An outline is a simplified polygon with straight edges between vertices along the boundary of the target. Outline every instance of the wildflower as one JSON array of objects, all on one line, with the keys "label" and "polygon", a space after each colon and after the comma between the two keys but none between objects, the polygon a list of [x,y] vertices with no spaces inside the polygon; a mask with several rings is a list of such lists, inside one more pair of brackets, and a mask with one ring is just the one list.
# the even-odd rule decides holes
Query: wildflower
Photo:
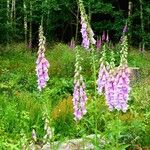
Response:
[{"label": "wildflower", "polygon": [[89,31],[90,39],[91,44],[96,44],[96,40],[94,38],[94,33],[91,27],[90,28],[90,33]]},{"label": "wildflower", "polygon": [[74,87],[73,100],[74,110],[75,120],[80,120],[83,116],[84,115],[85,115],[87,111],[86,112],[85,104],[87,100],[87,97],[85,91],[85,86],[83,81],[78,82],[80,81],[78,80],[75,85]]},{"label": "wildflower", "polygon": [[115,63],[114,54],[112,50],[111,55],[111,61],[109,65],[110,68],[108,78],[105,85],[105,91],[106,103],[108,106],[110,111],[112,111],[114,108],[114,101],[115,87],[114,83],[115,81],[115,73],[116,75],[115,70],[115,65],[114,61]]},{"label": "wildflower", "polygon": [[85,21],[84,22],[84,18],[81,18],[81,30],[83,42],[82,40],[82,46],[87,49],[89,48],[90,42],[88,36],[87,29],[87,25]]},{"label": "wildflower", "polygon": [[96,46],[97,49],[100,49],[102,45],[101,36],[100,39],[97,39]]},{"label": "wildflower", "polygon": [[36,65],[36,70],[38,79],[37,83],[38,81],[38,88],[41,92],[42,88],[44,88],[46,85],[46,83],[49,79],[48,73],[49,63],[46,59],[44,54],[42,51],[40,54],[39,52],[38,58],[36,62],[37,66]]},{"label": "wildflower", "polygon": [[96,42],[96,40],[94,38],[94,34],[92,29],[91,28],[90,24],[89,24],[87,15],[86,15],[82,0],[79,0],[79,5],[81,17],[81,27],[82,41],[82,46],[87,49],[89,48],[90,44],[95,44]]},{"label": "wildflower", "polygon": [[127,37],[128,36],[123,36],[121,45],[122,47],[120,52],[121,56],[120,65],[128,64],[127,63],[128,47],[127,38]]},{"label": "wildflower", "polygon": [[32,137],[35,142],[37,141],[37,138],[35,130],[33,128],[32,133]]},{"label": "wildflower", "polygon": [[106,39],[105,31],[103,31],[102,38],[103,43]]},{"label": "wildflower", "polygon": [[114,53],[115,52],[111,51],[111,60],[109,64],[110,64],[110,69],[113,70],[114,70],[115,66],[115,62]]},{"label": "wildflower", "polygon": [[109,76],[106,82],[105,87],[105,93],[106,103],[109,108],[109,109],[111,112],[114,108],[114,101],[115,87],[114,83],[115,79],[113,72],[109,72]]},{"label": "wildflower", "polygon": [[74,38],[72,38],[69,46],[72,50],[73,49],[75,48],[75,43]]},{"label": "wildflower", "polygon": [[108,64],[106,60],[106,47],[104,44],[102,54],[102,58],[100,59],[100,63],[101,61],[98,77],[97,84],[98,88],[97,86],[98,92],[100,94],[104,93],[103,92],[104,87],[105,89],[105,85],[109,76],[108,68]]},{"label": "wildflower", "polygon": [[98,88],[96,89],[98,89],[98,93],[101,94],[102,94],[104,88],[106,83],[107,83],[107,78],[108,80],[109,75],[106,65],[103,64],[105,63],[101,63],[100,67],[99,72],[97,83]]},{"label": "wildflower", "polygon": [[48,61],[45,57],[45,53],[44,55],[45,49],[45,45],[44,47],[46,39],[45,38],[43,35],[43,30],[42,26],[40,26],[39,39],[39,44],[38,57],[36,63],[37,64],[36,67],[36,74],[38,78],[37,83],[38,81],[38,88],[41,92],[42,88],[44,88],[46,86],[46,82],[49,80],[48,71],[49,66],[50,66]]},{"label": "wildflower", "polygon": [[120,39],[121,44],[124,40],[124,38],[127,32],[128,32],[128,28],[127,24],[126,24],[123,29],[122,35]]},{"label": "wildflower", "polygon": [[128,32],[128,28],[126,24],[123,29],[123,33],[124,33]]},{"label": "wildflower", "polygon": [[76,121],[80,120],[83,116],[84,115],[85,115],[87,111],[85,106],[87,99],[87,98],[85,90],[86,87],[82,77],[81,72],[82,69],[80,65],[79,64],[79,57],[80,57],[77,49],[76,57],[75,72],[74,81],[74,85],[73,100],[73,104],[75,119]]},{"label": "wildflower", "polygon": [[130,81],[129,76],[130,78],[130,71],[127,65],[122,65],[124,66],[120,66],[115,70],[110,70],[109,72],[109,76],[105,85],[105,91],[106,103],[108,106],[110,111],[114,110],[112,109],[123,110],[121,111],[126,112],[128,108],[128,104],[127,104],[129,97],[130,87],[129,85]]},{"label": "wildflower", "polygon": [[121,44],[122,46],[122,48],[120,52],[121,54],[120,66],[118,68],[117,74],[115,80],[114,85],[115,83],[115,96],[114,107],[118,110],[123,110],[121,111],[126,112],[128,108],[128,104],[126,103],[128,103],[130,88],[130,70],[128,66],[127,60],[127,56],[128,52],[127,51],[128,49],[127,36],[123,36],[123,40]]},{"label": "wildflower", "polygon": [[128,108],[128,104],[127,104],[129,97],[130,87],[129,85],[130,81],[129,76],[130,78],[130,71],[127,65],[122,65],[124,66],[120,66],[118,70],[118,74],[116,76],[114,84],[115,84],[115,94],[114,107],[118,110],[123,110],[121,111],[126,112]]},{"label": "wildflower", "polygon": [[44,137],[43,138],[45,143],[47,139],[48,140],[52,139],[53,135],[53,128],[52,130],[49,126],[45,131],[46,131],[46,133]]},{"label": "wildflower", "polygon": [[107,31],[106,42],[109,42],[109,35]]},{"label": "wildflower", "polygon": [[100,95],[103,91],[103,89],[105,93],[106,103],[108,106],[110,111],[114,110],[112,109],[117,109],[118,111],[122,110],[120,111],[126,112],[128,108],[128,103],[130,88],[130,70],[128,66],[127,60],[127,56],[128,52],[127,53],[128,47],[127,40],[127,36],[124,35],[122,39],[122,44],[121,42],[122,47],[121,52],[120,50],[121,56],[120,65],[116,68],[115,68],[113,52],[112,51],[111,61],[109,65],[109,68],[107,67],[105,59],[106,56],[105,51],[105,44],[104,46],[104,50],[103,48],[101,62],[102,62],[100,66],[99,77],[97,81],[98,87],[98,92]]},{"label": "wildflower", "polygon": [[46,134],[45,135],[43,138],[45,143],[47,140],[51,140],[53,137],[54,133],[54,129],[52,127],[51,129],[49,125],[49,121],[46,117],[45,122],[44,129]]}]

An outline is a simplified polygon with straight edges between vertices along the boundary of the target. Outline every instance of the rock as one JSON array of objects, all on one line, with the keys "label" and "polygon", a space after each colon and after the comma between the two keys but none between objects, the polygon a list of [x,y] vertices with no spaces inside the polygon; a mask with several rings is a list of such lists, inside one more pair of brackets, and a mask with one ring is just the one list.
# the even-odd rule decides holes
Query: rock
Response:
[{"label": "rock", "polygon": [[[94,150],[94,146],[92,142],[92,141],[95,137],[95,135],[93,134],[88,136],[87,136],[83,138],[77,139],[73,139],[63,142],[61,142],[57,141],[50,144],[51,143],[47,143],[42,146],[36,144],[32,142],[29,146],[29,150],[56,150],[54,149],[61,150]],[[102,138],[100,141],[100,135],[98,135],[99,143],[99,145],[103,145],[106,143]]]},{"label": "rock", "polygon": [[134,83],[139,81],[141,76],[140,71],[140,69],[136,67],[131,67],[129,68],[131,72],[131,77],[130,75],[131,81],[131,83]]}]

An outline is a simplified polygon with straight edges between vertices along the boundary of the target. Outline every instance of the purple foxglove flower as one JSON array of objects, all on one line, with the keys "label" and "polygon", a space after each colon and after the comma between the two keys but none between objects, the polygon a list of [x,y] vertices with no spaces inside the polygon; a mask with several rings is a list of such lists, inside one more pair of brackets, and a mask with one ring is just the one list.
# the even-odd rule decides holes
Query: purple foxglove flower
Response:
[{"label": "purple foxglove flower", "polygon": [[83,77],[80,75],[80,80],[78,77],[77,81],[74,86],[73,100],[74,110],[75,119],[76,121],[80,120],[83,116],[84,115],[85,115],[87,111],[86,110],[85,106],[87,99],[87,97],[85,91],[85,84],[81,78]]},{"label": "purple foxglove flower", "polygon": [[76,109],[74,113],[75,117],[74,119],[77,121],[77,120],[81,120],[82,119],[82,115],[83,115],[80,109],[77,109],[77,111]]},{"label": "purple foxglove flower", "polygon": [[98,87],[97,90],[98,88],[98,93],[101,94],[102,94],[104,88],[106,83],[109,76],[109,74],[106,67],[102,62],[100,66],[99,73],[97,83]]},{"label": "purple foxglove flower", "polygon": [[124,37],[127,32],[128,32],[128,28],[126,24],[123,29],[123,33],[122,31],[123,34],[120,39],[121,44],[124,40]]},{"label": "purple foxglove flower", "polygon": [[83,38],[82,42],[82,46],[87,49],[89,48],[90,42],[88,36],[87,29],[87,25],[83,18],[81,18],[81,26],[82,40]]},{"label": "purple foxglove flower", "polygon": [[74,39],[72,39],[69,46],[72,50],[73,49],[75,48],[75,43]]},{"label": "purple foxglove flower", "polygon": [[94,38],[94,33],[92,29],[90,27],[90,33],[89,33],[91,41],[91,44],[96,44],[96,40]]},{"label": "purple foxglove flower", "polygon": [[[120,51],[121,55],[120,65],[118,68],[114,69],[115,66],[114,63],[111,63],[110,65],[111,71],[110,69],[107,79],[105,75],[105,82],[102,82],[100,88],[100,92],[102,91],[102,87],[106,86],[105,87],[105,91],[106,103],[108,106],[110,111],[114,110],[112,109],[118,109],[116,110],[126,112],[128,108],[128,103],[130,88],[130,69],[128,68],[127,59],[127,51],[128,47],[127,42],[127,36],[123,35],[122,44],[121,42],[122,47],[121,52]],[[103,77],[102,74],[103,74],[102,71],[99,73],[101,78]],[[114,62],[113,58],[112,57],[112,62]],[[99,81],[103,81],[102,79]],[[105,53],[102,54],[105,55]],[[102,68],[101,70],[103,70]]]},{"label": "purple foxglove flower", "polygon": [[124,37],[127,32],[128,32],[128,28],[126,24],[123,29],[123,34],[120,39],[121,44],[124,40]]},{"label": "purple foxglove flower", "polygon": [[130,84],[130,78],[129,80],[130,74],[130,72],[127,65],[123,65],[125,66],[120,66],[120,67],[116,76],[115,81],[115,91],[114,104],[114,108],[116,108],[118,110],[123,110],[121,111],[126,112],[128,108],[128,104],[127,104],[129,97],[130,87],[129,82]]},{"label": "purple foxglove flower", "polygon": [[102,46],[101,36],[100,39],[97,39],[96,46],[97,49],[100,49]]},{"label": "purple foxglove flower", "polygon": [[38,81],[38,88],[41,92],[42,88],[44,88],[46,86],[46,82],[49,80],[48,69],[50,65],[49,64],[49,63],[45,57],[44,51],[45,53],[45,49],[44,44],[45,46],[46,39],[43,35],[43,28],[44,27],[40,26],[39,31],[39,44],[38,57],[36,63],[36,74],[38,78],[37,83]]},{"label": "purple foxglove flower", "polygon": [[103,43],[106,39],[105,31],[103,31],[102,38]]},{"label": "purple foxglove flower", "polygon": [[84,7],[82,2],[80,2],[79,5],[81,16],[81,27],[82,41],[82,45],[85,49],[89,49],[90,44],[95,44],[96,42],[95,38],[94,40],[94,35],[93,30],[92,30],[88,21],[88,18],[85,12]]},{"label": "purple foxglove flower", "polygon": [[123,29],[123,33],[124,33],[128,32],[128,28],[126,24]]},{"label": "purple foxglove flower", "polygon": [[86,87],[82,77],[81,72],[82,69],[80,65],[79,66],[79,61],[80,57],[77,49],[76,58],[75,71],[74,80],[74,84],[73,99],[72,98],[73,102],[74,115],[75,117],[73,118],[77,121],[79,121],[86,113],[87,112],[86,109],[85,105],[86,105],[87,98],[85,90]]},{"label": "purple foxglove flower", "polygon": [[38,79],[37,83],[38,81],[38,88],[41,92],[42,88],[44,88],[46,85],[46,83],[49,79],[48,73],[49,63],[46,59],[44,53],[39,53],[39,55],[37,59],[36,64],[37,64],[36,69]]},{"label": "purple foxglove flower", "polygon": [[112,109],[117,109],[118,111],[122,110],[120,111],[126,112],[128,108],[128,103],[130,88],[129,84],[130,82],[129,78],[130,74],[130,70],[129,70],[127,65],[123,65],[125,66],[119,66],[119,69],[114,73],[109,72],[109,76],[105,85],[105,91],[106,103],[108,106],[110,111],[114,110]]},{"label": "purple foxglove flower", "polygon": [[114,108],[114,99],[115,91],[115,87],[114,83],[115,79],[113,74],[109,74],[109,76],[105,85],[105,93],[106,103],[108,106],[110,111],[112,111]]},{"label": "purple foxglove flower", "polygon": [[115,63],[114,54],[112,50],[111,53],[111,61],[109,65],[109,75],[107,81],[105,85],[105,93],[106,103],[109,108],[109,109],[111,112],[114,108],[114,102],[115,88],[115,82],[114,84],[115,80],[115,73],[116,75],[115,70],[115,65],[114,61]]},{"label": "purple foxglove flower", "polygon": [[109,42],[109,35],[107,31],[106,42]]}]

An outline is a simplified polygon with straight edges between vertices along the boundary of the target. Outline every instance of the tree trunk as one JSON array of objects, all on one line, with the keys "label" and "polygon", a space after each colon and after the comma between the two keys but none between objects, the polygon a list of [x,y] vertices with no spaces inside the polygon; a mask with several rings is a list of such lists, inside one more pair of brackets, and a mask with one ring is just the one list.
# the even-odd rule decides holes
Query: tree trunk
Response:
[{"label": "tree trunk", "polygon": [[7,38],[7,45],[8,47],[9,39],[9,35],[8,30],[10,19],[10,0],[7,0],[7,36],[6,34]]},{"label": "tree trunk", "polygon": [[23,5],[24,9],[24,34],[25,42],[25,46],[27,46],[27,16],[26,3],[24,1]]},{"label": "tree trunk", "polygon": [[139,0],[140,4],[140,12],[141,26],[141,33],[142,37],[141,41],[142,45],[141,43],[142,47],[142,51],[143,53],[145,49],[144,36],[144,27],[143,14],[143,1],[141,0]]},{"label": "tree trunk", "polygon": [[[47,31],[46,31],[45,35],[48,36],[48,31],[49,21],[50,9],[48,9],[47,16],[46,27]],[[49,5],[49,2],[48,4],[47,0],[46,1],[47,5]]]},{"label": "tree trunk", "polygon": [[11,18],[10,16],[11,20],[11,22],[12,24],[14,20],[15,22],[16,14],[16,7],[15,9],[16,1],[14,0],[12,0],[11,9]]},{"label": "tree trunk", "polygon": [[11,25],[13,21],[13,0],[11,2],[11,13],[10,15]]},{"label": "tree trunk", "polygon": [[16,19],[16,0],[13,0],[13,20],[15,23]]},{"label": "tree trunk", "polygon": [[7,21],[9,21],[10,17],[10,0],[7,0]]},{"label": "tree trunk", "polygon": [[130,50],[131,41],[130,43],[131,39],[131,35],[132,37],[131,30],[131,18],[132,6],[132,2],[129,1],[128,6],[128,24],[127,22],[128,26],[128,32],[129,30],[128,35],[129,41],[128,39],[129,44],[129,48]]},{"label": "tree trunk", "polygon": [[16,18],[15,20],[16,16],[16,7],[15,9],[16,2],[17,1],[13,0],[11,2],[11,7],[10,20],[11,25],[12,29],[13,37],[14,38],[16,34],[15,35],[15,30]]},{"label": "tree trunk", "polygon": [[16,0],[13,0],[13,32],[16,38]]},{"label": "tree trunk", "polygon": [[29,31],[29,48],[32,48],[32,4],[30,0],[30,18]]},{"label": "tree trunk", "polygon": [[77,10],[76,22],[76,26],[75,39],[75,43],[77,43],[78,39],[78,34],[79,22],[79,6]]}]

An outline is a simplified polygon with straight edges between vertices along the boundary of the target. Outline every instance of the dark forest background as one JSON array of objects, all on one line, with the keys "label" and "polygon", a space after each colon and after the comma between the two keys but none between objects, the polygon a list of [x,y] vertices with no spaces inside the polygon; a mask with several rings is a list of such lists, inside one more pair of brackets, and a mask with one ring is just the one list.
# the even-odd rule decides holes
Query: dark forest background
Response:
[{"label": "dark forest background", "polygon": [[[38,42],[38,27],[41,22],[41,18],[43,18],[43,23],[45,35],[47,39],[47,42],[63,42],[68,43],[74,37],[76,42],[80,42],[81,37],[80,32],[80,16],[76,0],[0,0],[0,43],[4,44],[14,42],[24,42],[31,46],[36,46]],[[150,49],[149,42],[150,44],[150,0],[133,0],[130,2],[126,0],[84,0],[84,4],[93,30],[95,34],[95,38],[99,37],[103,31],[108,31],[110,36],[110,40],[114,43],[119,40],[122,33],[122,30],[128,18],[129,26],[129,34],[130,44],[134,46],[138,46],[143,43],[147,49]],[[131,5],[131,10],[129,15],[129,8]],[[129,3],[131,4],[129,7]]]}]

